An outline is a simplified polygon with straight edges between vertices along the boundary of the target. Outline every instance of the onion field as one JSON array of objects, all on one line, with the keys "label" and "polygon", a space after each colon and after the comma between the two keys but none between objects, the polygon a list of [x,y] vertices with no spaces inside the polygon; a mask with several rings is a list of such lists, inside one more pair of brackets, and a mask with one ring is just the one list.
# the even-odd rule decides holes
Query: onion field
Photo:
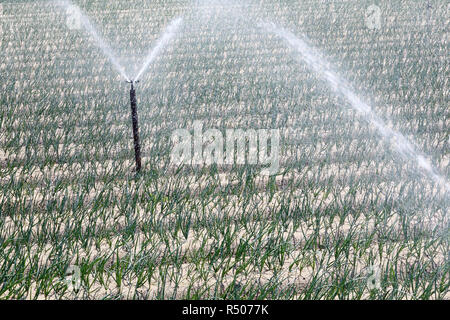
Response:
[{"label": "onion field", "polygon": [[[55,1],[1,1],[0,8],[0,299],[450,299],[449,210],[450,197],[449,6],[447,1],[278,0],[74,0],[110,48],[130,79],[138,72],[153,47],[150,63],[136,85],[143,170],[135,172],[129,86],[89,31]],[[277,173],[264,176],[262,163],[172,163],[173,131],[183,128],[195,136],[194,127],[197,122],[224,135],[227,130],[275,130],[280,134]],[[367,10],[374,3],[380,11],[379,27],[370,26]],[[179,18],[180,26],[165,43],[158,42],[171,22]]]}]

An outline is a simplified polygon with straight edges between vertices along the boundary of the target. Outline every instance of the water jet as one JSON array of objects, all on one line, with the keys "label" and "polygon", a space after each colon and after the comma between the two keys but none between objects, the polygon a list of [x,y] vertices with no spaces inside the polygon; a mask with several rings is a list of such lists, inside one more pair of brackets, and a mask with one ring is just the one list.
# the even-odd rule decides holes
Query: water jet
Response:
[{"label": "water jet", "polygon": [[422,154],[418,151],[415,143],[410,141],[401,133],[389,127],[382,118],[376,115],[372,107],[361,99],[354,91],[349,83],[335,72],[328,62],[319,51],[311,46],[304,40],[296,36],[291,32],[272,23],[259,23],[259,26],[283,39],[300,55],[300,59],[308,65],[310,69],[326,81],[333,91],[347,100],[352,108],[364,117],[367,122],[376,128],[381,137],[388,141],[391,141],[395,150],[406,160],[414,162],[421,171],[435,182],[439,186],[443,187],[447,194],[450,194],[450,184],[445,177],[436,170],[426,156]]},{"label": "water jet", "polygon": [[56,0],[55,3],[58,7],[64,10],[69,11],[76,16],[77,20],[79,20],[80,26],[90,35],[92,39],[92,43],[99,48],[108,59],[114,68],[122,77],[128,81],[130,80],[125,70],[120,63],[119,60],[114,53],[111,47],[99,33],[96,26],[91,22],[89,18],[81,9],[81,8],[74,4],[69,0]]}]

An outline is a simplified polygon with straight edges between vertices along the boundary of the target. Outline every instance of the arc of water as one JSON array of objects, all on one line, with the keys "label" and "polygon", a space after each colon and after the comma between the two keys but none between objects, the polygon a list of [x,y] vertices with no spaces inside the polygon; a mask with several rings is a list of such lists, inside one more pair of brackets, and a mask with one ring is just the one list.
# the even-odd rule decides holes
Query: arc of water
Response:
[{"label": "arc of water", "polygon": [[437,171],[426,157],[416,150],[415,146],[402,134],[388,127],[382,119],[376,115],[370,106],[359,98],[352,90],[350,85],[336,73],[332,69],[328,61],[321,57],[322,55],[315,49],[311,47],[303,40],[297,37],[292,33],[272,23],[261,23],[260,26],[282,38],[288,42],[290,46],[299,52],[304,60],[312,70],[324,78],[336,93],[346,98],[350,103],[353,109],[362,114],[366,120],[374,126],[382,137],[390,140],[393,144],[395,149],[403,158],[415,161],[419,168],[421,168],[430,178],[441,186],[444,186],[447,193],[450,191],[450,183]]},{"label": "arc of water", "polygon": [[[94,25],[78,6],[74,4],[69,0],[54,0],[54,3],[63,9],[71,11],[76,14],[85,30],[92,36],[97,47],[100,48],[110,61],[119,74],[129,82],[131,80],[126,73],[124,68],[121,65],[118,58],[114,54],[112,49],[100,35]],[[156,44],[149,52],[140,70],[134,80],[135,81],[139,80],[142,75],[162,50],[170,41],[175,35],[177,31],[183,22],[183,18],[175,18],[169,25],[166,30],[156,43]]]},{"label": "arc of water", "polygon": [[175,35],[177,31],[183,22],[183,18],[177,18],[171,22],[163,34],[156,43],[154,47],[150,50],[145,60],[143,65],[135,78],[136,81],[140,79],[140,78],[161,51],[170,41]]},{"label": "arc of water", "polygon": [[114,67],[120,74],[124,78],[128,81],[130,80],[126,73],[124,68],[120,64],[118,59],[114,54],[112,49],[99,34],[96,29],[87,16],[83,13],[81,9],[70,1],[68,0],[56,0],[55,3],[60,7],[67,10],[72,10],[76,14],[84,28],[93,38],[96,45],[108,58]]}]

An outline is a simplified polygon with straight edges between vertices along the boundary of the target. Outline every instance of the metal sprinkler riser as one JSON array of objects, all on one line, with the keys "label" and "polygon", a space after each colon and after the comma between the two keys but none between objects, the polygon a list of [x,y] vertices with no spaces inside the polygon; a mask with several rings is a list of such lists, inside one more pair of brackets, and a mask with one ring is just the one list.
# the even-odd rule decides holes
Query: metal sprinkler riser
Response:
[{"label": "metal sprinkler riser", "polygon": [[137,105],[136,92],[134,86],[134,84],[140,82],[138,81],[129,80],[126,82],[131,84],[130,95],[130,101],[132,117],[133,134],[135,154],[136,170],[138,174],[141,170],[141,153],[140,146],[139,129],[138,122]]}]

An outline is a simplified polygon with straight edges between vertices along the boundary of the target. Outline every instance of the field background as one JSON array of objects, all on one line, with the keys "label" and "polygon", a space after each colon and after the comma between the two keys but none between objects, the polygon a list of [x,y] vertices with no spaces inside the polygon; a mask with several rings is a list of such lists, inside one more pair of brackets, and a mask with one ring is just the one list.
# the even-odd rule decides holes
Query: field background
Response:
[{"label": "field background", "polygon": [[[144,171],[137,179],[133,173],[133,153],[128,87],[83,30],[68,30],[65,15],[45,1],[1,1],[0,106],[0,298],[168,299],[172,298],[263,299],[341,299],[360,298],[383,299],[449,299],[448,195],[420,173],[413,163],[404,160],[342,99],[336,96],[306,65],[298,62],[285,42],[257,27],[257,21],[272,21],[300,36],[306,34],[311,44],[321,50],[339,72],[388,124],[415,142],[448,181],[450,175],[449,42],[449,9],[447,1],[430,1],[430,10],[424,1],[297,0],[293,1],[190,1],[96,0],[76,2],[98,27],[131,75],[136,73],[146,54],[173,18],[183,16],[184,23],[180,33],[154,62],[137,89]],[[171,132],[178,128],[192,128],[193,120],[202,120],[206,128],[280,129],[282,134],[281,174],[267,179],[259,175],[260,168],[253,166],[175,168],[169,162]],[[369,30],[364,23],[365,9],[374,2],[383,10],[381,30]],[[81,288],[75,292],[62,282],[71,264],[81,269]],[[380,288],[372,291],[366,286],[372,264],[380,269]]]}]

